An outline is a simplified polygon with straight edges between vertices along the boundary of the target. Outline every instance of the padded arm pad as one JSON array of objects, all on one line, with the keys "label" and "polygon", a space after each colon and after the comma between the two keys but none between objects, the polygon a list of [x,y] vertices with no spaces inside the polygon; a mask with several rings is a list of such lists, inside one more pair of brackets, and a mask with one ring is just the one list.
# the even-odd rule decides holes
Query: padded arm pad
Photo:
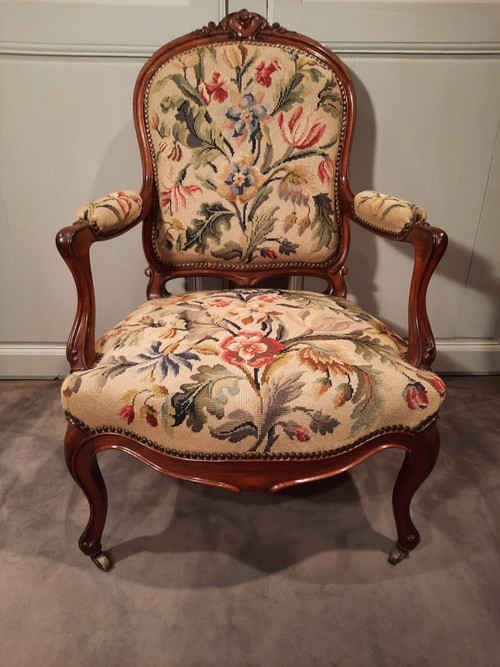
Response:
[{"label": "padded arm pad", "polygon": [[136,222],[140,217],[143,207],[143,203],[139,194],[131,190],[124,190],[115,192],[95,201],[81,207],[77,212],[75,224],[86,224],[92,227],[97,234],[106,236],[123,230],[127,227]]},{"label": "padded arm pad", "polygon": [[405,200],[371,191],[364,191],[355,195],[353,205],[353,220],[363,225],[382,235],[394,238],[403,237],[414,225],[426,223],[427,213],[421,208]]}]

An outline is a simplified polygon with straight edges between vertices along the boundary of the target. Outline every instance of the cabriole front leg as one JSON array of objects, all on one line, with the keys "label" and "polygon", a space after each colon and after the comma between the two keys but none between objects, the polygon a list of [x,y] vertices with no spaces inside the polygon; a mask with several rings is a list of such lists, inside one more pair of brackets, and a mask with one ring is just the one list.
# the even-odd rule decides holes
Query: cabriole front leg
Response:
[{"label": "cabriole front leg", "polygon": [[112,564],[108,555],[102,551],[101,541],[107,514],[107,491],[97,460],[92,436],[81,431],[73,423],[69,422],[65,440],[65,454],[68,470],[87,498],[90,510],[90,515],[88,523],[79,540],[79,546],[84,554],[90,556],[97,567],[105,571],[110,569]]},{"label": "cabriole front leg", "polygon": [[420,541],[420,536],[410,516],[410,505],[414,495],[431,472],[437,459],[439,451],[439,434],[435,421],[420,433],[415,435],[406,449],[405,457],[393,490],[393,509],[398,537],[396,545],[389,554],[389,562],[396,564],[405,558],[409,551],[415,548]]}]

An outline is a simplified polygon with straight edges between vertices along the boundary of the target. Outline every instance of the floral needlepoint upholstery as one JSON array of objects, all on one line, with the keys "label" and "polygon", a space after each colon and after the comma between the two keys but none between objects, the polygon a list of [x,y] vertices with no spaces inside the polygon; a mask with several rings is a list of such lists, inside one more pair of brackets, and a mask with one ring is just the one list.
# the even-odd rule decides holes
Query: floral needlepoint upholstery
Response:
[{"label": "floral needlepoint upholstery", "polygon": [[356,220],[382,234],[393,236],[405,235],[412,226],[426,222],[427,214],[422,208],[405,200],[371,191],[363,191],[354,197],[353,213]]},{"label": "floral needlepoint upholstery", "polygon": [[363,441],[381,430],[420,430],[436,413],[444,397],[444,384],[434,373],[417,369],[404,360],[406,346],[400,338],[380,322],[345,299],[308,292],[249,288],[243,289],[181,294],[146,302],[98,341],[99,360],[91,369],[74,373],[65,380],[62,393],[64,410],[92,428],[128,429],[174,454],[219,457],[251,453],[279,458],[327,451],[332,453]]},{"label": "floral needlepoint upholstery", "polygon": [[175,266],[230,264],[232,268],[248,269],[293,264],[323,265],[333,260],[339,248],[340,208],[338,189],[338,161],[345,134],[345,90],[331,69],[311,55],[290,47],[241,41],[210,45],[182,53],[166,61],[150,79],[145,103],[149,145],[156,179],[159,213],[153,238],[157,257]]},{"label": "floral needlepoint upholstery", "polygon": [[116,232],[117,230],[124,229],[139,219],[142,211],[142,200],[139,194],[131,190],[124,190],[115,192],[81,207],[76,214],[76,224],[89,224],[99,233],[103,234]]}]

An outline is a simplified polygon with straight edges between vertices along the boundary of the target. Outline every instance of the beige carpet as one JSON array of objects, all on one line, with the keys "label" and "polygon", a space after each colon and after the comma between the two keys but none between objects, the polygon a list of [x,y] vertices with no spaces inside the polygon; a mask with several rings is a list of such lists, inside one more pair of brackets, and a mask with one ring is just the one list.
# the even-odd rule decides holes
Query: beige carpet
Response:
[{"label": "beige carpet", "polygon": [[101,572],[78,549],[77,540],[87,520],[87,503],[65,469],[62,452],[65,424],[59,405],[59,381],[1,382],[0,519],[0,666],[5,667],[96,665],[111,666],[134,665],[368,666],[500,666],[499,518],[500,514],[500,377],[455,377],[447,379],[449,394],[441,417],[442,453],[434,472],[415,498],[413,516],[423,541],[410,558],[393,568],[385,560],[395,535],[390,502],[391,489],[403,454],[395,451],[380,453],[347,475],[274,495],[229,492],[166,478],[123,454],[107,452],[100,458],[110,497],[110,511],[103,540],[117,564],[110,574]]}]

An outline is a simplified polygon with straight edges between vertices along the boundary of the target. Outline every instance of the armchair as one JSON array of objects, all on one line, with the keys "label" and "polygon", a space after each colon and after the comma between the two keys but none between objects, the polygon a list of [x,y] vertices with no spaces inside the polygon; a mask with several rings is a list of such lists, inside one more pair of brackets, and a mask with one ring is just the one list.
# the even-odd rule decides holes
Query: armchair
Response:
[{"label": "armchair", "polygon": [[[101,545],[107,510],[106,490],[96,456],[106,448],[123,451],[166,475],[230,489],[272,492],[346,471],[383,449],[397,447],[406,453],[392,493],[397,541],[388,558],[395,565],[421,540],[408,511],[413,496],[434,467],[440,445],[436,422],[445,391],[443,381],[429,370],[436,350],[424,303],[428,282],[446,247],[446,233],[427,224],[425,211],[407,201],[369,191],[354,195],[348,183],[348,165],[354,122],[354,93],[350,75],[337,57],[316,41],[268,23],[261,16],[242,10],[164,46],[147,61],[139,75],[134,92],[134,116],[144,173],[141,193],[123,190],[80,208],[75,224],[57,234],[58,249],[72,272],[77,287],[78,309],[66,350],[72,373],[63,381],[62,402],[68,424],[65,445],[67,468],[90,502],[90,517],[78,545],[104,571],[112,562]],[[345,266],[349,243],[349,220],[391,241],[412,243],[416,255],[409,297],[409,336],[408,343],[378,320],[346,299]],[[91,244],[111,239],[141,222],[147,266],[147,300],[95,343],[95,304],[89,254]],[[265,279],[285,275],[324,277],[329,287],[325,294],[259,286]],[[166,285],[173,277],[216,276],[232,283],[230,289],[170,294]]]}]

